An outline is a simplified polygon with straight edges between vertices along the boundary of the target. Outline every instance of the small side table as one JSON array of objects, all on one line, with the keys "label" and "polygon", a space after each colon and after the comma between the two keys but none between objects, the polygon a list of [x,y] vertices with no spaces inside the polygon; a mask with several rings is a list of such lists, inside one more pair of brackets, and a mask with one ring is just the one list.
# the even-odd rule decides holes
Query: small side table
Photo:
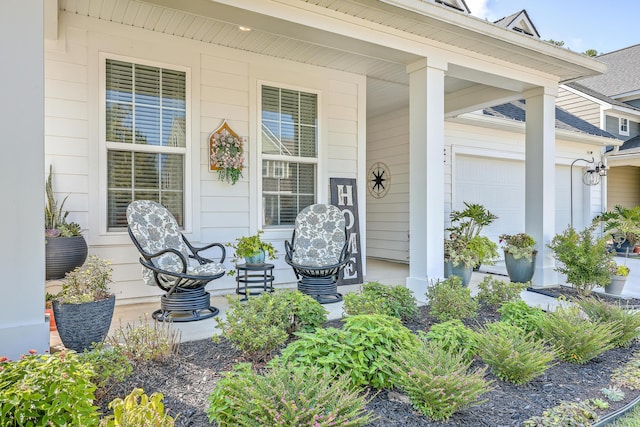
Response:
[{"label": "small side table", "polygon": [[265,264],[255,265],[240,264],[236,266],[236,279],[237,285],[236,294],[245,296],[240,301],[246,301],[250,295],[258,295],[267,292],[274,292],[273,285],[274,277],[273,273],[274,265],[266,263]]}]

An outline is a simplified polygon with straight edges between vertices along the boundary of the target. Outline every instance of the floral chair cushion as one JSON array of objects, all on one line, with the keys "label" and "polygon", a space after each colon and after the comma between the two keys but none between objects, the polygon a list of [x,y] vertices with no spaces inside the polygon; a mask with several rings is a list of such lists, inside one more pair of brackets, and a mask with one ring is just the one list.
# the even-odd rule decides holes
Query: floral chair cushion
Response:
[{"label": "floral chair cushion", "polygon": [[296,264],[304,266],[317,267],[329,266],[339,263],[341,254],[346,240],[345,227],[345,217],[341,210],[335,206],[323,204],[313,204],[302,210],[298,215],[295,221],[295,238],[293,242],[293,250],[292,261]]},{"label": "floral chair cushion", "polygon": [[[153,254],[165,249],[173,248],[182,253],[189,264],[187,268],[187,274],[194,275],[215,275],[225,270],[221,263],[214,262],[201,265],[196,261],[189,258],[189,250],[184,242],[177,222],[171,213],[163,206],[156,202],[148,200],[139,200],[131,203],[127,209],[127,220],[132,233],[144,251],[149,254]],[[161,269],[174,272],[182,272],[183,264],[180,258],[176,254],[168,253],[150,260],[154,265]],[[154,285],[153,273],[143,266],[143,278],[146,284]]]}]

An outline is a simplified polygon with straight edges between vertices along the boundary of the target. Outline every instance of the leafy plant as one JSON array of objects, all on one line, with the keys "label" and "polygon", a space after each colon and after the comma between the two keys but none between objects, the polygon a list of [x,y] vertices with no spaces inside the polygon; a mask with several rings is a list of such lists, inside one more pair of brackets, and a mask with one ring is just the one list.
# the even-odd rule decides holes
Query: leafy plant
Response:
[{"label": "leafy plant", "polygon": [[631,249],[640,239],[640,206],[636,206],[632,208],[627,208],[617,204],[612,211],[606,212],[600,215],[594,219],[594,223],[602,222],[603,228],[603,232],[612,234],[615,245],[619,248],[627,240]]},{"label": "leafy plant", "polygon": [[320,372],[316,368],[273,366],[262,376],[254,372],[248,364],[238,364],[219,381],[209,397],[209,406],[207,413],[211,422],[215,421],[220,427],[247,426],[362,426],[376,419],[365,410],[366,396],[351,387],[348,376],[335,377],[326,372]]},{"label": "leafy plant", "polygon": [[478,285],[479,291],[476,297],[479,301],[492,306],[498,306],[506,302],[518,300],[520,299],[520,294],[526,287],[526,285],[521,283],[516,283],[499,280],[489,274]]},{"label": "leafy plant", "polygon": [[462,265],[466,268],[470,268],[479,264],[479,259],[477,253],[469,247],[466,241],[459,239],[445,239],[444,244],[444,260],[451,262],[454,266],[458,266]]},{"label": "leafy plant", "polygon": [[522,300],[517,300],[515,301],[510,301],[502,304],[498,311],[501,315],[501,321],[519,327],[527,333],[533,333],[535,338],[541,338],[542,334],[540,328],[540,321],[545,317],[545,312],[541,309],[537,307],[530,307],[527,303]]},{"label": "leafy plant", "polygon": [[483,228],[494,222],[498,217],[492,213],[480,204],[472,204],[464,201],[465,209],[458,211],[453,211],[449,214],[452,225],[446,229],[451,232],[456,238],[468,241],[479,235]]},{"label": "leafy plant", "polygon": [[121,347],[108,347],[101,343],[96,343],[91,350],[79,354],[78,357],[81,362],[89,363],[92,367],[95,373],[91,380],[97,387],[96,393],[104,393],[110,385],[121,382],[133,372],[133,367],[131,362],[124,354]]},{"label": "leafy plant", "polygon": [[568,427],[580,427],[592,425],[594,421],[598,421],[598,416],[594,409],[590,406],[588,402],[562,402],[561,404],[543,412],[542,416],[536,416],[529,419],[524,422],[524,427],[555,427],[559,426]]},{"label": "leafy plant", "polygon": [[550,363],[554,358],[553,352],[548,351],[543,341],[534,338],[534,332],[526,333],[518,327],[502,322],[496,322],[485,325],[478,331],[475,340],[479,357],[489,365],[498,378],[516,384],[523,384],[542,374],[548,368]]},{"label": "leafy plant", "polygon": [[370,282],[363,284],[361,293],[352,293],[344,295],[344,302],[343,309],[347,315],[372,314],[381,314],[396,317],[406,321],[416,317],[418,310],[416,301],[411,290],[403,286],[390,286],[382,284],[378,282]]},{"label": "leafy plant", "polygon": [[410,399],[415,409],[424,415],[435,420],[446,420],[454,413],[466,407],[479,403],[479,396],[491,390],[490,383],[484,379],[485,368],[479,368],[469,373],[470,361],[465,361],[462,355],[447,351],[436,343],[429,341],[422,341],[416,348],[398,348],[395,358],[395,367],[394,384],[405,392]]},{"label": "leafy plant", "polygon": [[515,235],[503,234],[499,236],[499,241],[502,245],[504,252],[512,255],[514,259],[519,259],[523,258],[530,262],[533,258],[533,255],[537,253],[535,249],[535,241],[533,237],[525,233],[513,234]]},{"label": "leafy plant", "polygon": [[612,342],[615,347],[628,347],[634,340],[640,336],[640,313],[635,310],[629,310],[625,309],[619,304],[610,304],[596,298],[583,298],[578,301],[579,306],[587,315],[593,321],[599,323],[606,323],[614,325],[620,333],[619,337]]},{"label": "leafy plant", "polygon": [[579,364],[584,364],[598,355],[612,348],[621,335],[617,325],[609,323],[596,323],[585,317],[577,306],[559,307],[540,319],[540,326],[543,336],[552,346],[558,358],[564,361]]},{"label": "leafy plant", "polygon": [[636,353],[632,359],[623,366],[615,369],[612,374],[611,378],[613,385],[627,388],[631,390],[640,390],[640,353]]},{"label": "leafy plant", "polygon": [[329,328],[318,329],[315,333],[298,333],[299,339],[291,343],[283,350],[280,358],[272,363],[281,363],[286,366],[317,367],[321,370],[340,376],[347,375],[353,385],[370,385],[376,388],[388,387],[390,383],[391,367],[388,362],[398,347],[412,348],[418,344],[418,338],[402,325],[399,319],[380,315],[358,315],[345,318],[343,329]]},{"label": "leafy plant", "polygon": [[64,205],[69,196],[68,194],[59,206],[54,193],[52,181],[52,165],[50,165],[49,175],[45,184],[46,199],[45,212],[45,237],[65,237],[80,236],[80,226],[74,222],[67,223],[67,218],[70,212],[63,210]]},{"label": "leafy plant", "polygon": [[179,351],[181,332],[174,329],[170,322],[152,322],[149,324],[148,318],[145,316],[139,320],[139,325],[130,323],[123,327],[118,328],[113,335],[107,339],[114,347],[118,347],[124,356],[130,360],[135,362],[164,361],[169,359]]},{"label": "leafy plant", "polygon": [[113,414],[106,416],[101,422],[100,427],[173,427],[175,423],[174,418],[168,414],[164,407],[162,393],[155,392],[148,397],[142,388],[134,388],[132,392],[123,399],[119,398],[114,399],[109,403],[108,408],[113,411]]},{"label": "leafy plant", "polygon": [[623,400],[625,396],[625,393],[619,387],[615,385],[612,385],[606,388],[602,388],[601,391],[606,398],[611,401],[616,402]]},{"label": "leafy plant", "polygon": [[599,398],[589,399],[589,403],[596,408],[600,410],[603,410],[609,408],[609,403]]},{"label": "leafy plant", "polygon": [[286,307],[285,313],[288,323],[287,328],[287,332],[291,334],[297,331],[303,331],[310,332],[321,326],[326,322],[328,312],[323,306],[312,297],[297,290],[283,290],[271,295],[275,305]]},{"label": "leafy plant", "polygon": [[594,237],[592,228],[585,228],[580,234],[570,226],[563,233],[555,235],[548,247],[554,251],[554,256],[558,263],[555,270],[567,276],[567,280],[580,294],[587,294],[596,286],[604,286],[610,282],[610,275],[608,267],[611,256],[606,247],[606,239]]},{"label": "leafy plant", "polygon": [[111,263],[94,255],[90,255],[84,265],[76,268],[65,276],[62,285],[62,290],[55,297],[60,303],[69,304],[75,304],[101,300],[113,296],[108,286],[111,281],[112,272]]},{"label": "leafy plant", "polygon": [[471,361],[476,352],[475,337],[474,331],[468,328],[458,319],[453,319],[448,321],[434,324],[424,336],[428,340],[438,344],[442,349],[452,354],[459,354],[464,361]]},{"label": "leafy plant", "polygon": [[450,233],[449,238],[444,241],[444,255],[446,261],[450,261],[456,266],[463,264],[466,268],[482,263],[489,264],[494,263],[498,256],[497,249],[497,245],[489,239],[480,235],[481,230],[486,226],[491,224],[497,217],[481,205],[464,202],[465,209],[458,211],[451,211],[450,216],[451,226],[447,229]]},{"label": "leafy plant", "polygon": [[471,297],[470,289],[463,286],[460,278],[454,275],[442,281],[438,281],[430,284],[427,288],[426,296],[429,302],[430,313],[443,322],[454,319],[464,319],[474,317],[477,313],[477,303]]},{"label": "leafy plant", "polygon": [[618,264],[613,260],[611,260],[608,266],[609,271],[611,275],[623,276],[627,276],[630,274],[630,270],[628,266],[622,264]]},{"label": "leafy plant", "polygon": [[75,426],[97,426],[99,421],[97,407],[93,406],[95,386],[90,380],[95,374],[90,364],[81,362],[76,354],[63,351],[50,355],[38,355],[32,350],[32,354],[15,361],[9,361],[4,357],[0,358],[0,427],[64,425]]},{"label": "leafy plant", "polygon": [[[261,240],[261,236],[264,232],[260,229],[255,235],[236,238],[235,243],[227,243],[226,246],[233,248],[235,252],[232,262],[236,263],[246,257],[251,257],[257,254],[261,251],[265,252],[269,259],[275,259],[277,252],[273,244]],[[227,273],[233,275],[236,271]]]}]

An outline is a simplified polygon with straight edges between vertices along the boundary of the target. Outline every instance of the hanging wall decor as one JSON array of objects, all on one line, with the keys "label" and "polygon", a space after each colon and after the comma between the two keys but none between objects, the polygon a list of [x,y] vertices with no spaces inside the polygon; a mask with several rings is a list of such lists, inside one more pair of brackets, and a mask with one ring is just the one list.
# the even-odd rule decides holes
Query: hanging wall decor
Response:
[{"label": "hanging wall decor", "polygon": [[242,140],[237,133],[232,130],[225,119],[219,128],[212,132],[209,138],[209,170],[218,172],[219,180],[226,181],[235,184],[242,175],[243,161],[244,163]]}]

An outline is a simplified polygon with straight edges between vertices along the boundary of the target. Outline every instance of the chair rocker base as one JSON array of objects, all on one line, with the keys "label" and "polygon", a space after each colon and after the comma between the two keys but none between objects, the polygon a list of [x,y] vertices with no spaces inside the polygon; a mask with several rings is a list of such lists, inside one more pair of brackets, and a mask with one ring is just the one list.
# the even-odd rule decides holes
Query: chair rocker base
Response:
[{"label": "chair rocker base", "polygon": [[314,277],[302,276],[298,283],[298,290],[302,293],[314,298],[318,303],[323,304],[337,303],[343,300],[343,295],[337,292],[337,282],[331,277]]},{"label": "chair rocker base", "polygon": [[161,297],[161,308],[152,313],[152,317],[158,321],[162,322],[166,321],[173,322],[188,322],[202,320],[214,317],[219,313],[219,309],[210,305],[210,294],[202,288],[192,289],[179,289],[170,294],[166,294]]}]

